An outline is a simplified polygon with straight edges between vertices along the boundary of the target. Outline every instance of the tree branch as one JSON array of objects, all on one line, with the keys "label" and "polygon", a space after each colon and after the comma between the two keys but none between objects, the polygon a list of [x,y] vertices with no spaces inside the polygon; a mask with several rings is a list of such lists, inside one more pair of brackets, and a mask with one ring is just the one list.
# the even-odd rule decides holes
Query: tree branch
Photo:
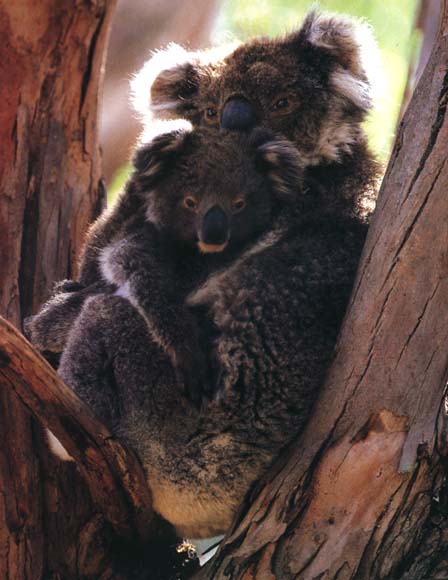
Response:
[{"label": "tree branch", "polygon": [[150,493],[142,468],[134,454],[124,447],[101,422],[94,417],[89,409],[70,388],[66,386],[51,367],[12,325],[0,317],[0,384],[2,388],[15,393],[26,407],[35,415],[44,426],[52,431],[75,460],[88,486],[96,505],[118,532],[126,536],[133,536],[143,541],[150,537],[154,520]]}]

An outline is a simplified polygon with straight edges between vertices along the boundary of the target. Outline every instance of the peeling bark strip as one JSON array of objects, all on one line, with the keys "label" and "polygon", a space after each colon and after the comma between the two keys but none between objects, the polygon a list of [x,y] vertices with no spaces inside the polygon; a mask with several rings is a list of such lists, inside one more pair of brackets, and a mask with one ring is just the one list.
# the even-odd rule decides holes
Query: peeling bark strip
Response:
[{"label": "peeling bark strip", "polygon": [[215,559],[197,577],[214,579],[237,578],[364,579],[391,578],[401,579],[448,578],[448,524],[443,506],[445,497],[443,456],[446,452],[446,427],[442,425],[440,411],[448,375],[448,112],[448,0],[444,0],[440,32],[432,55],[401,124],[392,158],[382,187],[335,358],[322,393],[306,432],[252,495]]}]

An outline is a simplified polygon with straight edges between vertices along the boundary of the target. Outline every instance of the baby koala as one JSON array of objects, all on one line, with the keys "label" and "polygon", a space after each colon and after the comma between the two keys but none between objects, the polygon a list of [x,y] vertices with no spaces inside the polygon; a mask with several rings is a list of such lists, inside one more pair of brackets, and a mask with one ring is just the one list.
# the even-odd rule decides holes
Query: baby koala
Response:
[{"label": "baby koala", "polygon": [[85,249],[81,278],[92,283],[85,288],[75,284],[62,283],[62,288],[26,326],[34,344],[54,345],[55,350],[63,343],[86,298],[101,292],[112,292],[129,300],[144,319],[153,339],[170,358],[179,380],[192,400],[199,405],[204,398],[210,398],[217,383],[219,367],[210,348],[210,334],[212,324],[186,306],[187,295],[202,284],[211,272],[230,263],[271,224],[283,206],[293,202],[299,194],[302,174],[300,161],[296,149],[286,141],[261,130],[254,131],[250,137],[205,129],[176,131],[162,135],[138,150],[134,160],[134,171],[122,195],[112,210],[102,215],[92,227]]},{"label": "baby koala", "polygon": [[128,299],[145,320],[152,338],[169,357],[186,392],[197,405],[204,398],[210,398],[216,385],[219,365],[214,366],[210,345],[211,324],[187,307],[186,303],[188,295],[206,281],[211,273],[232,263],[249,243],[253,243],[270,225],[284,206],[292,203],[300,195],[301,165],[297,150],[285,140],[276,138],[269,132],[258,130],[249,137],[202,129],[167,134],[139,150],[135,159],[135,171],[124,194],[141,199],[138,209],[122,226],[98,256],[102,278],[117,288],[116,294]]}]

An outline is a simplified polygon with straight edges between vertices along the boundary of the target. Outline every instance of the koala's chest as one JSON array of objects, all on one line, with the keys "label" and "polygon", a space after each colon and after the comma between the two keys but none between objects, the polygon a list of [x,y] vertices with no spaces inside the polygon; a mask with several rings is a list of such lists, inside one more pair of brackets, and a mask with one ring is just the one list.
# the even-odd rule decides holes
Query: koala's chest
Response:
[{"label": "koala's chest", "polygon": [[194,256],[187,259],[183,258],[177,258],[171,263],[171,268],[173,279],[180,293],[184,298],[189,294],[206,282],[211,274],[223,267],[224,260],[210,259],[205,259],[201,256]]}]

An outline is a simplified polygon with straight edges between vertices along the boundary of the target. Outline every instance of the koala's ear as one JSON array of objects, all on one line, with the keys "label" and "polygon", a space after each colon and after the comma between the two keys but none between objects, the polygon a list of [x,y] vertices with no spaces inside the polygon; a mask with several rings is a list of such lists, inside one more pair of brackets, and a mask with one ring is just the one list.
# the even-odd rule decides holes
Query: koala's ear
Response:
[{"label": "koala's ear", "polygon": [[176,161],[190,143],[192,136],[192,130],[180,130],[158,135],[151,142],[140,147],[134,155],[133,164],[135,168],[134,177],[140,185],[143,190],[153,187],[157,182],[169,173]]},{"label": "koala's ear", "polygon": [[251,144],[255,148],[256,162],[256,166],[258,170],[267,175],[273,185],[276,195],[280,200],[294,202],[302,191],[303,187],[303,165],[296,147],[286,139],[274,136],[272,133],[259,129],[255,129],[251,137]]},{"label": "koala's ear", "polygon": [[181,117],[183,109],[187,110],[191,105],[191,100],[195,95],[199,86],[199,53],[189,52],[175,43],[171,43],[166,49],[155,52],[131,81],[132,101],[135,109],[145,117],[151,112],[154,116],[161,119],[171,119]]},{"label": "koala's ear", "polygon": [[323,56],[330,64],[330,83],[335,91],[363,110],[367,110],[372,107],[371,96],[371,88],[375,77],[378,73],[378,49],[370,26],[365,22],[347,17],[319,13],[313,9],[307,16],[300,30],[291,36],[290,40],[300,49],[307,49],[317,56],[316,62],[321,62]]},{"label": "koala's ear", "polygon": [[189,102],[198,91],[200,78],[198,68],[191,62],[187,62],[168,69],[162,70],[155,79],[150,90],[150,106],[152,111],[158,113],[160,117],[165,117],[172,118],[172,114],[182,112],[178,110],[182,108],[189,109],[191,106]]},{"label": "koala's ear", "polygon": [[195,100],[204,77],[215,67],[222,63],[225,57],[237,47],[235,43],[209,49],[196,51],[187,51],[182,47],[172,42],[166,49],[155,52],[152,57],[134,77],[131,82],[132,101],[135,109],[145,118],[150,114],[158,119],[167,120],[183,117],[195,122],[199,111]]}]

